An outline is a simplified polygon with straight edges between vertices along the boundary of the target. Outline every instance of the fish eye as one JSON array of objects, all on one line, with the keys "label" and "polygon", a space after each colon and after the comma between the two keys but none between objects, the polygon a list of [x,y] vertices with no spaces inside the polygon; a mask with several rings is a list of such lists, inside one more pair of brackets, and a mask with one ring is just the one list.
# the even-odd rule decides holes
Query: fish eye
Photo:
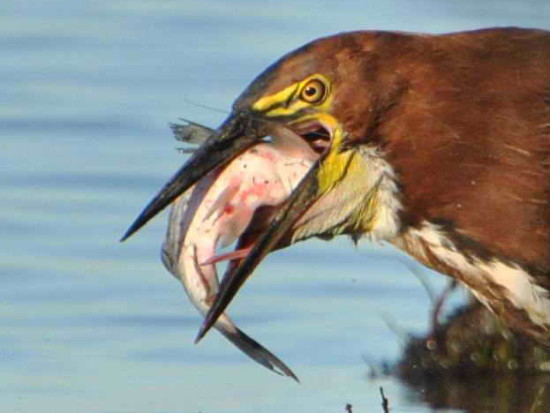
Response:
[{"label": "fish eye", "polygon": [[325,84],[321,80],[317,79],[311,79],[302,89],[300,95],[300,99],[311,104],[317,104],[321,102],[325,99],[327,92],[327,88]]}]

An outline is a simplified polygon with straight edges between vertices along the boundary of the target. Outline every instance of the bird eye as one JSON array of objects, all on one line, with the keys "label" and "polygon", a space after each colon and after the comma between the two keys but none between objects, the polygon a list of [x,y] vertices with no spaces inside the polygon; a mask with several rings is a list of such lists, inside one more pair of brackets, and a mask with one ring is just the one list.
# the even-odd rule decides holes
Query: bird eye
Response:
[{"label": "bird eye", "polygon": [[326,95],[327,88],[323,82],[317,79],[313,79],[306,84],[303,88],[301,92],[300,97],[303,101],[313,104],[319,103],[325,99]]}]

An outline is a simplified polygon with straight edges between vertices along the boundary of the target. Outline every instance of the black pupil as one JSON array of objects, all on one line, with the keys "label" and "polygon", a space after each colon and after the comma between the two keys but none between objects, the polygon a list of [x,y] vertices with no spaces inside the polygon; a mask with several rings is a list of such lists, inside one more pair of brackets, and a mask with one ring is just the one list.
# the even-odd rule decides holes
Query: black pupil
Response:
[{"label": "black pupil", "polygon": [[314,86],[310,86],[306,88],[305,92],[306,96],[310,97],[315,96],[315,95],[317,92],[317,88]]}]

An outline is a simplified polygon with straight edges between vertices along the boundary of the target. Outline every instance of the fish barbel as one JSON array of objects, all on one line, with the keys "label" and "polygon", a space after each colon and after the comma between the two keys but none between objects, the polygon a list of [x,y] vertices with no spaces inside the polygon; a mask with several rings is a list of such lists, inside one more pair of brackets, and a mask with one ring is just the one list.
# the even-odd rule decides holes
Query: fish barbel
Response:
[{"label": "fish barbel", "polygon": [[[241,154],[224,167],[214,170],[173,203],[166,239],[162,249],[163,262],[169,271],[182,282],[189,298],[203,316],[207,313],[218,291],[217,262],[227,260],[236,262],[245,257],[251,246],[241,239],[237,250],[228,254],[216,255],[217,248],[229,246],[248,230],[253,232],[253,218],[259,207],[266,211],[283,203],[311,165],[309,161],[286,156],[271,143],[260,143]],[[297,379],[293,372],[277,357],[261,345],[238,329],[226,314],[221,315],[214,327],[251,358],[271,370]],[[264,211],[262,220],[268,219]]]}]

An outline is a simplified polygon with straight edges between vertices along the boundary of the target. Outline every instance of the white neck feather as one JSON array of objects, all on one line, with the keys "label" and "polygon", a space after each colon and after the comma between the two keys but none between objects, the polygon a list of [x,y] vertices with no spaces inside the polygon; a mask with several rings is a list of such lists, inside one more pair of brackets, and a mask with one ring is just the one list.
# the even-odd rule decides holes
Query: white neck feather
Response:
[{"label": "white neck feather", "polygon": [[[550,330],[550,297],[546,289],[538,285],[530,274],[518,265],[502,261],[496,258],[484,260],[474,256],[467,256],[460,252],[449,238],[445,235],[440,227],[426,221],[422,226],[409,230],[402,236],[391,241],[397,246],[403,249],[423,262],[428,264],[431,260],[428,254],[432,254],[441,262],[455,270],[453,275],[463,282],[481,302],[487,304],[496,297],[507,301],[518,309],[525,311],[531,321],[535,324]],[[475,288],[476,285],[485,285],[484,289]]]}]

